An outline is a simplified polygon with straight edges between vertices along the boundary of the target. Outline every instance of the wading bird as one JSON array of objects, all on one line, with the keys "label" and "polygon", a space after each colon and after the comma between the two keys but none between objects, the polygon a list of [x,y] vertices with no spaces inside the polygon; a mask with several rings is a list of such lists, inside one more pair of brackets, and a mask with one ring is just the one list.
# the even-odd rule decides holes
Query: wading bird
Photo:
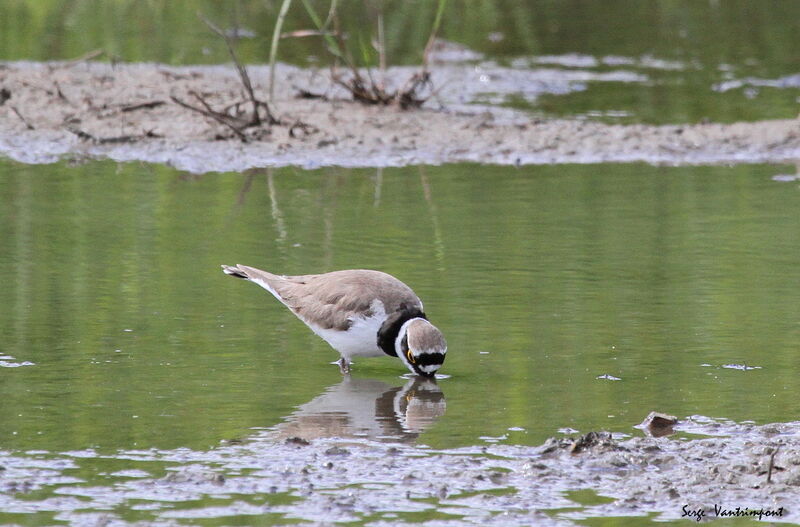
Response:
[{"label": "wading bird", "polygon": [[313,275],[281,276],[243,265],[229,266],[223,264],[222,269],[226,274],[254,282],[268,291],[289,309],[314,332],[341,354],[337,362],[343,375],[349,373],[352,358],[380,356],[384,354],[398,358],[411,372],[427,377],[433,377],[444,361],[447,345],[442,333],[428,321],[419,298],[406,284],[388,274],[372,270],[345,270]]}]

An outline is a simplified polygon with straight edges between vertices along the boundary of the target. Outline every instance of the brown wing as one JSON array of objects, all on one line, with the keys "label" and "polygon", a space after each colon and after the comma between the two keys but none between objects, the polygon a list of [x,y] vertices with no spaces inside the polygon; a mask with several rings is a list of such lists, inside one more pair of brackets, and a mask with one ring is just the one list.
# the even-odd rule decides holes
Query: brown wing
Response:
[{"label": "brown wing", "polygon": [[267,288],[299,317],[305,322],[327,329],[345,330],[349,328],[353,317],[372,316],[372,303],[376,298],[382,302],[387,313],[391,313],[400,309],[404,306],[421,308],[421,302],[409,287],[392,276],[382,272],[369,270],[347,270],[315,275],[287,276],[280,276],[250,267],[239,265],[234,268],[224,267],[226,273],[249,279]]}]

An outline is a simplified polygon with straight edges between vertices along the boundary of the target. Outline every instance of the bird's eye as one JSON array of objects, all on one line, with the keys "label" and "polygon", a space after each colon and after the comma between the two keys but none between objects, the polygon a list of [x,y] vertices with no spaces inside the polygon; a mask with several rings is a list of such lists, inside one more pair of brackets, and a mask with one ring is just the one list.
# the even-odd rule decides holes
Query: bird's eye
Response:
[{"label": "bird's eye", "polygon": [[409,348],[406,353],[406,356],[410,364],[415,364],[416,361],[412,353],[412,350]]}]

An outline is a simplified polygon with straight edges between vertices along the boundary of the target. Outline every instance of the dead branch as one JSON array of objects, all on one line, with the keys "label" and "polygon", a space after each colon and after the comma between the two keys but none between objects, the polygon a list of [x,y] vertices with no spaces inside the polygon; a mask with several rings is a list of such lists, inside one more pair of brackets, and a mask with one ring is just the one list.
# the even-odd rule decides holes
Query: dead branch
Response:
[{"label": "dead branch", "polygon": [[293,87],[297,92],[295,97],[299,99],[313,99],[328,100],[327,96],[324,94],[315,93],[298,86],[294,85]]},{"label": "dead branch", "polygon": [[347,79],[333,72],[332,77],[333,82],[348,90],[356,101],[366,104],[375,105],[389,105],[394,98],[394,95],[386,92],[378,87],[373,83],[366,81],[360,74],[354,75]]},{"label": "dead branch", "polygon": [[71,133],[72,133],[82,140],[89,141],[93,142],[96,141],[96,137],[84,131],[74,127],[70,126],[65,126],[65,129]]},{"label": "dead branch", "polygon": [[420,96],[420,92],[426,88],[432,88],[432,83],[430,77],[430,73],[426,70],[421,70],[413,75],[407,82],[405,86],[397,92],[397,101],[402,109],[414,108],[419,107],[426,102],[429,97],[424,97]]},{"label": "dead branch", "polygon": [[142,134],[134,135],[126,135],[107,137],[97,137],[76,127],[69,126],[65,126],[66,130],[74,134],[82,140],[91,142],[96,145],[109,144],[134,143],[142,139],[153,138],[159,138],[164,136],[154,133],[151,129]]},{"label": "dead branch", "polygon": [[371,105],[385,105],[398,104],[401,109],[418,108],[428,100],[430,96],[421,96],[423,90],[432,88],[429,71],[420,70],[409,78],[407,82],[399,89],[394,91],[388,91],[382,86],[374,82],[370,74],[367,80],[359,74],[346,78],[340,74],[332,71],[331,78],[334,83],[341,86],[351,93],[355,101]]},{"label": "dead branch", "polygon": [[198,101],[209,115],[217,118],[226,122],[231,126],[242,126],[247,123],[242,123],[241,121],[234,117],[224,113],[215,111],[205,99],[205,98],[193,90],[187,92]]},{"label": "dead branch", "polygon": [[[316,127],[307,123],[298,120],[289,127],[288,133],[291,138],[305,137],[312,134],[319,132],[319,129]],[[302,132],[302,136],[298,134],[298,130]]]},{"label": "dead branch", "polygon": [[157,100],[153,101],[141,103],[123,106],[121,109],[121,112],[130,112],[143,109],[150,109],[166,104],[166,102],[161,100]]},{"label": "dead branch", "polygon": [[53,81],[54,87],[55,87],[58,98],[69,104],[71,104],[71,102],[64,94],[58,82],[59,81]]},{"label": "dead branch", "polygon": [[223,31],[209,20],[198,13],[197,16],[216,34],[223,39],[236,68],[243,86],[252,105],[252,123],[248,126],[257,126],[261,124],[259,114],[259,108],[265,108],[268,124],[278,124],[278,120],[273,116],[267,103],[259,100],[255,96],[250,77],[246,69],[239,60],[229,36]]},{"label": "dead branch", "polygon": [[212,119],[229,128],[244,142],[248,142],[247,136],[242,132],[240,128],[232,124],[228,121],[229,117],[213,110],[210,107],[199,95],[194,92],[189,92],[194,96],[200,100],[204,108],[200,108],[187,103],[173,95],[170,96],[171,100],[183,107],[201,114]]},{"label": "dead branch", "polygon": [[[276,118],[272,112],[268,103],[257,98],[249,75],[246,68],[238,59],[230,36],[201,14],[197,13],[198,18],[206,24],[210,30],[223,39],[237,71],[244,91],[245,101],[237,101],[227,106],[221,111],[215,110],[203,96],[191,90],[187,93],[198,102],[199,106],[189,103],[174,95],[170,95],[170,99],[177,104],[187,109],[198,113],[219,123],[233,131],[241,141],[248,142],[250,138],[256,138],[263,134],[256,132],[248,136],[244,131],[251,127],[259,127],[265,124],[270,125],[281,124],[280,120]],[[251,112],[240,112],[240,106],[247,105],[251,106]],[[145,106],[139,105],[130,109],[138,109]],[[235,115],[231,115],[231,111],[235,111]]]},{"label": "dead branch", "polygon": [[18,110],[15,106],[11,106],[10,108],[25,125],[28,130],[34,130],[34,128],[23,116]]},{"label": "dead branch", "polygon": [[42,86],[39,86],[38,84],[23,80],[19,83],[26,87],[43,91],[48,95],[51,96],[55,96],[55,93],[51,90]]},{"label": "dead branch", "polygon": [[774,459],[778,452],[779,448],[778,446],[771,454],[769,460],[766,483],[771,483],[771,480],[774,467]]}]

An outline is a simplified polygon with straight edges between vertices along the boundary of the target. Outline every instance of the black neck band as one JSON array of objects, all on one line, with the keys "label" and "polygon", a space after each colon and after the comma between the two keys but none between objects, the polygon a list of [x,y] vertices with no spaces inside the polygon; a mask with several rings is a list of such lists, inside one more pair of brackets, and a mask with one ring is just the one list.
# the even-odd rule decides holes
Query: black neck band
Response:
[{"label": "black neck band", "polygon": [[406,322],[414,318],[422,318],[427,320],[426,314],[418,308],[413,307],[411,308],[405,308],[389,315],[380,328],[377,333],[377,344],[380,349],[388,355],[396,357],[395,342],[402,326]]}]

